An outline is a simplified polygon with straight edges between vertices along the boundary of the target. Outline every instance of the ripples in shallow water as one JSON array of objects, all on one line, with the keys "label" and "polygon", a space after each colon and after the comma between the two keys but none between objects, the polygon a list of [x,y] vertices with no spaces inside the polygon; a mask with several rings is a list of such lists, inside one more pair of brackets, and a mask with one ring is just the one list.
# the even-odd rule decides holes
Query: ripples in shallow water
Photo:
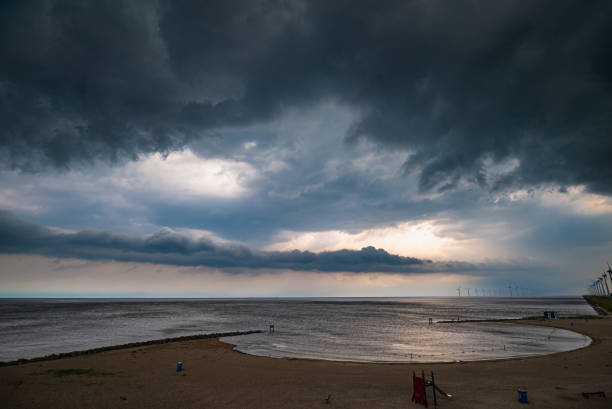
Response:
[{"label": "ripples in shallow water", "polygon": [[429,317],[434,320],[515,318],[539,315],[546,310],[558,311],[562,316],[593,314],[593,310],[580,297],[542,298],[449,297],[443,298],[355,298],[192,300],[125,300],[73,300],[0,300],[0,361],[4,361],[140,341],[193,334],[251,330],[256,329],[267,330],[269,324],[274,323],[277,331],[273,334],[264,333],[226,339],[243,352],[257,355],[357,361],[447,361],[485,359],[546,353],[578,348],[591,341],[579,334],[547,328],[500,323],[428,324]]}]

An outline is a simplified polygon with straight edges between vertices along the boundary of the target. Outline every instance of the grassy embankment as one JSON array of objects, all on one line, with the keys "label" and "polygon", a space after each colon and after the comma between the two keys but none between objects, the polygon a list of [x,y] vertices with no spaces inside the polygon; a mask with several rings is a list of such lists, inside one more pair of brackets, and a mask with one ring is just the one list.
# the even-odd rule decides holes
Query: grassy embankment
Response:
[{"label": "grassy embankment", "polygon": [[612,297],[600,296],[592,296],[588,295],[590,296],[584,296],[584,297],[592,306],[596,305],[605,310],[608,314],[612,313]]}]

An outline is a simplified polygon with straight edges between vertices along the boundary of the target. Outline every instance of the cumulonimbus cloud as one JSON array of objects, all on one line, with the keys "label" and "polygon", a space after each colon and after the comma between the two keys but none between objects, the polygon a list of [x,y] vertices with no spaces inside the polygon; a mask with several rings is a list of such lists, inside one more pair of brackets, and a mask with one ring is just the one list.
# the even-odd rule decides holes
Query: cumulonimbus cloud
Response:
[{"label": "cumulonimbus cloud", "polygon": [[[186,2],[166,1],[118,2],[43,0],[32,2],[2,2],[0,10],[0,158],[7,167],[34,171],[52,167],[65,168],[98,160],[115,161],[136,158],[145,153],[174,151],[218,128],[271,120],[288,107],[312,106],[329,97],[362,113],[346,136],[347,142],[365,137],[383,146],[410,151],[404,170],[419,173],[421,191],[452,189],[464,180],[489,189],[547,184],[587,186],[589,190],[612,195],[612,118],[612,57],[612,3],[606,1],[577,2],[561,0],[527,3],[513,0],[483,1],[370,2],[354,1],[258,1]],[[486,163],[503,163],[510,160],[517,165],[493,179]]]}]

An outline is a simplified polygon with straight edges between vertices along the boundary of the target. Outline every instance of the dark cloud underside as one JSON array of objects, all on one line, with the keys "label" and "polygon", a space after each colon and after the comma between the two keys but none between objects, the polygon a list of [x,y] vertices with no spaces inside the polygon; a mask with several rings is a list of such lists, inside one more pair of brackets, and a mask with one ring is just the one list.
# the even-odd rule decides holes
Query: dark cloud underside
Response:
[{"label": "dark cloud underside", "polygon": [[[199,266],[219,268],[229,271],[253,271],[253,269],[284,269],[301,271],[348,272],[383,272],[406,273],[431,272],[433,265],[432,261],[390,254],[384,250],[368,247],[358,250],[345,250],[314,253],[308,251],[268,252],[251,249],[243,245],[233,244],[219,244],[206,239],[194,240],[166,228],[147,236],[137,236],[96,231],[83,231],[75,233],[58,233],[44,227],[24,221],[5,211],[0,211],[0,253],[13,254],[36,254],[52,256],[96,260],[111,260],[185,266]],[[440,267],[449,270],[466,271],[470,266],[464,263],[448,263]]]},{"label": "dark cloud underside", "polygon": [[[586,185],[591,191],[612,194],[612,83],[612,4],[608,1],[557,1],[525,2],[505,1],[390,1],[376,2],[234,1],[212,2],[186,1],[94,1],[2,2],[0,13],[0,153],[6,166],[23,170],[40,170],[50,166],[64,168],[99,160],[112,161],[136,158],[143,153],[173,151],[221,127],[268,121],[291,107],[308,107],[330,97],[362,113],[346,137],[349,142],[365,137],[387,147],[407,150],[406,172],[419,172],[421,190],[451,189],[464,180],[491,189],[542,185]],[[514,165],[502,173],[492,174],[489,164],[515,160]]]}]

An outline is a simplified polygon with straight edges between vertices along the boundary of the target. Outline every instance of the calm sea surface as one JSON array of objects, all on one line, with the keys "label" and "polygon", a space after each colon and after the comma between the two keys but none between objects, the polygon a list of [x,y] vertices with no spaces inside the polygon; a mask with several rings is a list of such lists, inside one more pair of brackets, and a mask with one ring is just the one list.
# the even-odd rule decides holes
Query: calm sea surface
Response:
[{"label": "calm sea surface", "polygon": [[[276,357],[294,357],[373,362],[441,361],[474,360],[541,354],[575,349],[591,343],[589,338],[574,332],[555,329],[493,322],[449,324],[435,322],[440,320],[516,318],[527,316],[541,316],[544,310],[555,310],[562,316],[594,314],[593,310],[582,298],[462,297],[435,298],[325,298],[289,299],[0,299],[0,362],[138,341],[205,333],[267,329],[273,322],[276,330],[274,334],[264,333],[222,339],[236,345],[237,350],[251,354]],[[433,326],[427,323],[433,318]]]}]

